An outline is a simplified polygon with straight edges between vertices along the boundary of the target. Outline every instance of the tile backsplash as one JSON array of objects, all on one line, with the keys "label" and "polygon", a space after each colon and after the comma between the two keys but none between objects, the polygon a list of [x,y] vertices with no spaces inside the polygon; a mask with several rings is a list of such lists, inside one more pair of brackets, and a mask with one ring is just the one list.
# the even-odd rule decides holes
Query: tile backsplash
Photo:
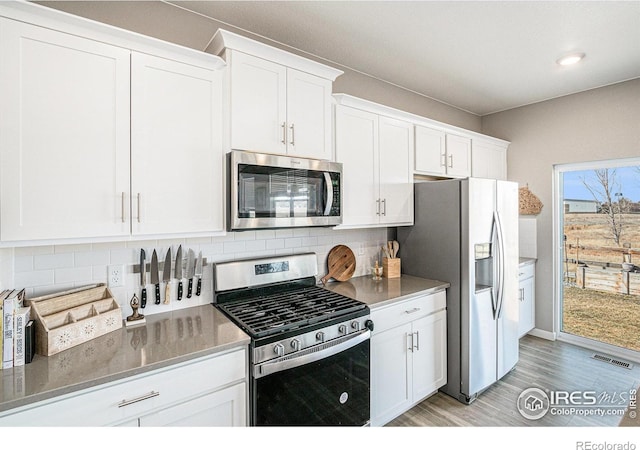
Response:
[{"label": "tile backsplash", "polygon": [[[159,262],[163,262],[167,249],[171,247],[173,256],[181,244],[184,258],[190,247],[197,255],[200,250],[207,261],[202,282],[202,294],[199,298],[194,295],[188,300],[185,294],[180,302],[176,300],[177,282],[172,282],[172,301],[168,304],[154,305],[153,285],[147,284],[148,302],[143,314],[151,314],[203,304],[211,303],[213,296],[212,276],[213,272],[211,263],[244,258],[310,252],[316,253],[318,261],[318,280],[327,273],[327,255],[335,245],[342,244],[349,246],[356,257],[356,269],[354,276],[366,275],[380,256],[380,247],[387,239],[387,228],[347,230],[337,230],[329,228],[298,228],[288,229],[229,232],[225,236],[178,239],[168,239],[24,247],[0,249],[0,260],[2,267],[0,274],[0,288],[26,288],[27,297],[35,297],[95,283],[107,283],[108,265],[124,265],[124,287],[109,287],[122,308],[123,317],[131,314],[129,302],[135,292],[140,297],[139,274],[133,272],[138,263],[140,249],[144,247],[149,264],[154,248],[158,255]],[[147,272],[147,283],[151,282]],[[164,285],[160,287],[164,296]]]}]

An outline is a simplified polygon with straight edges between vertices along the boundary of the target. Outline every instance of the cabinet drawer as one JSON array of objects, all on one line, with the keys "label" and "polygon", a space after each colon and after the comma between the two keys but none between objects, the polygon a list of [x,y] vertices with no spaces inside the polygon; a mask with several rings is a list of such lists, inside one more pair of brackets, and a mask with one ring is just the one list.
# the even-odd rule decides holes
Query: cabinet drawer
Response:
[{"label": "cabinet drawer", "polygon": [[527,264],[519,266],[518,274],[520,282],[521,281],[527,278],[533,277],[535,273],[535,264]]},{"label": "cabinet drawer", "polygon": [[36,423],[40,426],[102,426],[121,423],[160,408],[179,402],[238,380],[244,380],[246,375],[246,351],[244,349],[221,355],[185,363],[177,367],[169,367],[146,374],[107,384],[103,387],[94,388],[69,395],[63,398],[36,404],[20,412],[0,418],[0,424],[4,426],[31,426]]},{"label": "cabinet drawer", "polygon": [[374,333],[392,328],[397,326],[446,308],[446,291],[442,291],[437,293],[418,297],[373,310],[371,316],[374,323]]}]

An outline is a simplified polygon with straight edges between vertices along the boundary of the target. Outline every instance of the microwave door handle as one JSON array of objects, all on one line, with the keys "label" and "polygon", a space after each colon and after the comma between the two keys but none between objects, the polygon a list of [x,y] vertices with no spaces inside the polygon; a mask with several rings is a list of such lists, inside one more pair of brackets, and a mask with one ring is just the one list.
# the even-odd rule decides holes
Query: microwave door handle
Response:
[{"label": "microwave door handle", "polygon": [[333,185],[330,174],[329,172],[323,172],[325,180],[326,205],[323,216],[329,216],[332,206],[334,193],[333,189]]}]

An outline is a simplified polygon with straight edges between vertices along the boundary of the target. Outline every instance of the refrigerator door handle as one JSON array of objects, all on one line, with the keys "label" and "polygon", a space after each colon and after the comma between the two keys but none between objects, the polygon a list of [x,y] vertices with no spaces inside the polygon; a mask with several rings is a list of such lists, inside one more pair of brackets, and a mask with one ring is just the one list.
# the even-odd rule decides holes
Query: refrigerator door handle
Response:
[{"label": "refrigerator door handle", "polygon": [[497,227],[497,236],[499,260],[498,269],[498,281],[499,291],[497,301],[497,318],[501,318],[502,309],[504,298],[505,256],[504,235],[502,225],[500,218],[500,214],[496,211],[494,215]]},{"label": "refrigerator door handle", "polygon": [[500,256],[498,232],[498,225],[495,211],[494,213],[491,236],[492,242],[492,251],[495,261],[493,280],[492,283],[492,287],[490,291],[492,308],[493,317],[494,321],[497,317],[498,307],[498,303],[500,292],[500,282],[499,278],[500,268]]}]

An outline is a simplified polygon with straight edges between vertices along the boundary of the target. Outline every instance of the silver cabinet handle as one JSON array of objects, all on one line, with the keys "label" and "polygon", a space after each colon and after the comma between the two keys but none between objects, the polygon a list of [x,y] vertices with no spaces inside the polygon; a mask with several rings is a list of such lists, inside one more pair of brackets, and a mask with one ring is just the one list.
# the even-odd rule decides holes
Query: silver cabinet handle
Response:
[{"label": "silver cabinet handle", "polygon": [[290,144],[295,146],[295,135],[294,124],[291,124],[289,128],[290,128],[291,132],[291,139]]},{"label": "silver cabinet handle", "polygon": [[410,314],[416,313],[416,312],[420,311],[420,308],[418,307],[416,307],[410,310],[406,310],[405,313]]},{"label": "silver cabinet handle", "polygon": [[416,351],[419,351],[419,331],[417,331],[414,333],[416,336],[416,338],[415,343],[416,343],[415,347]]},{"label": "silver cabinet handle", "polygon": [[381,201],[382,200],[378,199],[376,201],[377,208],[376,206],[376,215],[379,216],[380,216],[380,205]]},{"label": "silver cabinet handle", "polygon": [[121,200],[122,202],[122,207],[121,211],[122,215],[122,223],[125,223],[125,192],[122,192]]},{"label": "silver cabinet handle", "polygon": [[452,168],[453,168],[453,155],[449,155],[450,164],[449,167]]},{"label": "silver cabinet handle", "polygon": [[141,193],[138,193],[137,196],[137,220],[139,224],[141,221]]},{"label": "silver cabinet handle", "polygon": [[282,132],[282,136],[281,143],[286,144],[286,133],[287,135],[286,128],[286,122],[284,122],[281,124]]},{"label": "silver cabinet handle", "polygon": [[411,345],[408,345],[408,343],[407,343],[408,347],[407,349],[413,352],[414,347],[413,336],[415,334],[411,333],[407,333],[407,342],[408,340],[410,336],[411,338]]},{"label": "silver cabinet handle", "polygon": [[442,167],[446,167],[446,153],[442,153],[444,154],[441,154],[441,165]]},{"label": "silver cabinet handle", "polygon": [[386,199],[382,199],[383,210],[382,215],[385,216],[386,216]]},{"label": "silver cabinet handle", "polygon": [[123,407],[158,396],[160,395],[160,393],[155,391],[151,391],[151,392],[143,395],[139,397],[128,400],[123,400],[117,405],[119,409],[120,408]]}]

